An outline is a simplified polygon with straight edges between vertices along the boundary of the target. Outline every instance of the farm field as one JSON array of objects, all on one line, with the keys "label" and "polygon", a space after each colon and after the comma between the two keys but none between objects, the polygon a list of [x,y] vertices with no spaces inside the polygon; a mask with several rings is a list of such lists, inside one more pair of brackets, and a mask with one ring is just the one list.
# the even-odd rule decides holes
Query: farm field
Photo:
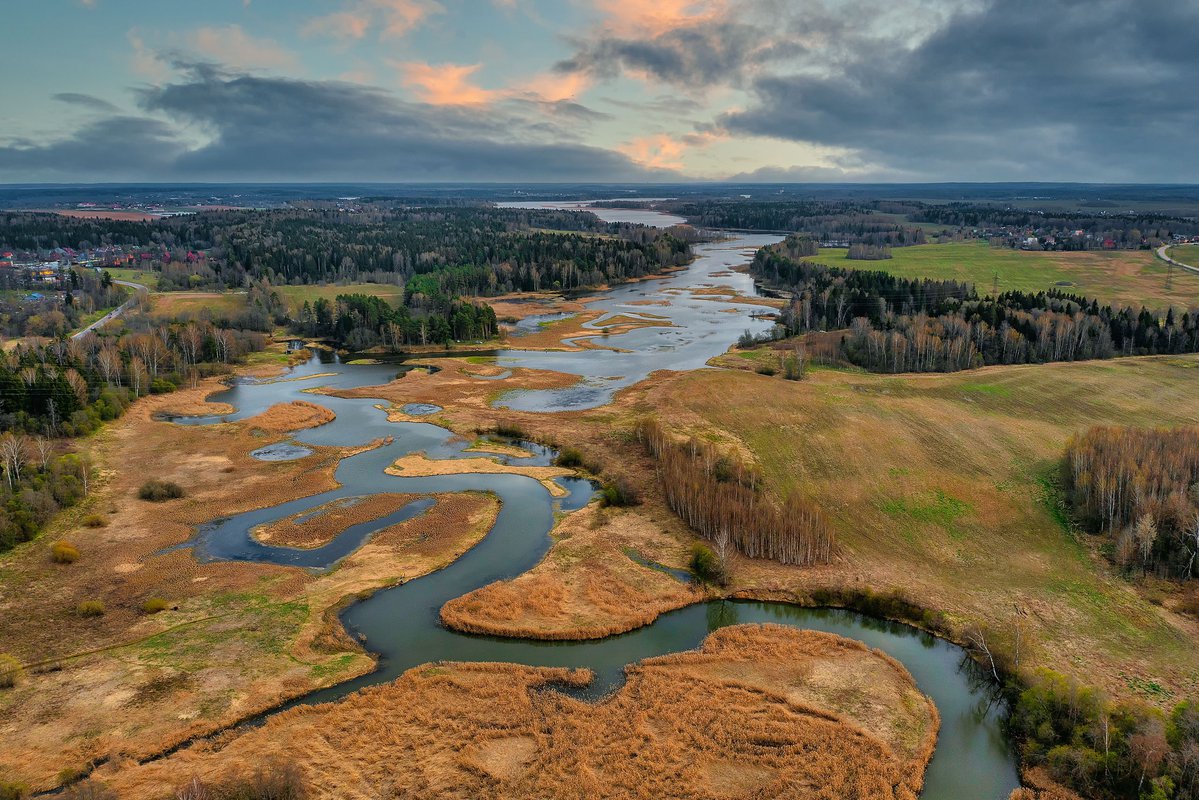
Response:
[{"label": "farm field", "polygon": [[109,273],[113,279],[127,281],[137,283],[145,286],[152,291],[157,290],[159,281],[159,273],[155,271],[132,268],[105,268],[105,271]]},{"label": "farm field", "polygon": [[1166,252],[1180,262],[1193,266],[1199,267],[1199,245],[1193,244],[1191,245],[1183,245],[1172,247]]},{"label": "farm field", "polygon": [[1191,391],[1199,369],[1199,359],[1160,357],[1105,362],[988,368],[963,375],[886,376],[817,369],[801,384],[739,371],[702,371],[684,374],[653,389],[646,398],[670,428],[747,454],[762,467],[766,486],[779,497],[795,492],[818,503],[834,527],[842,552],[833,566],[800,572],[760,561],[736,560],[733,590],[803,594],[817,587],[901,589],[922,606],[943,611],[957,627],[984,622],[996,630],[1026,629],[1034,661],[1103,686],[1114,694],[1165,704],[1199,692],[1199,677],[1192,668],[1199,656],[1199,625],[1168,610],[1175,598],[1168,587],[1139,588],[1110,570],[1091,537],[1070,529],[1058,503],[1057,468],[1068,437],[1096,424],[1167,426],[1199,423],[1199,405]]},{"label": "farm field", "polygon": [[878,261],[851,261],[845,258],[846,250],[827,248],[806,260],[837,267],[866,270],[880,270],[907,278],[951,279],[974,283],[981,294],[991,291],[994,277],[998,273],[1000,290],[1040,291],[1055,288],[1096,299],[1101,302],[1163,309],[1169,305],[1183,310],[1199,303],[1199,275],[1174,275],[1172,289],[1166,289],[1167,266],[1150,251],[1033,252],[993,248],[983,241],[892,248],[893,259]]}]

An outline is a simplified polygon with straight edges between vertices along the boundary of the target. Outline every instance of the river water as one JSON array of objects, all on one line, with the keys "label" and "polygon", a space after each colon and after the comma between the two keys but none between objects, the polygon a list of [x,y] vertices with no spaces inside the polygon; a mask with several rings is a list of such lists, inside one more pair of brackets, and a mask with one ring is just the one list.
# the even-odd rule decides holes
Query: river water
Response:
[{"label": "river water", "polygon": [[[910,627],[840,610],[805,609],[782,603],[713,601],[669,612],[650,625],[622,635],[581,642],[550,642],[459,634],[440,625],[438,611],[445,602],[491,582],[516,576],[535,566],[548,551],[555,512],[574,512],[591,500],[594,490],[587,480],[564,478],[558,481],[570,494],[557,500],[536,480],[518,475],[475,474],[416,478],[389,476],[382,470],[402,455],[422,451],[435,460],[468,457],[467,443],[443,428],[427,423],[389,423],[374,401],[304,394],[305,389],[320,386],[344,388],[384,384],[396,376],[396,366],[341,364],[333,353],[320,352],[309,362],[294,368],[286,381],[238,383],[210,399],[234,405],[236,412],[224,417],[177,421],[199,423],[252,416],[279,402],[316,399],[337,413],[332,423],[294,435],[297,445],[357,445],[392,436],[390,444],[342,460],[336,472],[337,489],[203,525],[189,543],[198,559],[264,561],[317,570],[330,569],[380,529],[425,512],[435,500],[419,499],[385,518],[353,526],[325,546],[309,550],[263,545],[249,535],[254,526],[298,514],[315,513],[325,503],[383,492],[426,494],[474,490],[493,492],[502,502],[494,527],[480,543],[444,569],[376,594],[346,610],[342,620],[380,658],[376,672],[303,697],[291,705],[335,700],[362,687],[391,681],[413,666],[440,660],[520,663],[534,666],[583,667],[593,670],[597,680],[579,695],[597,700],[623,683],[625,665],[650,657],[693,648],[711,631],[732,624],[769,622],[829,632],[860,640],[900,660],[938,707],[942,720],[938,747],[927,771],[923,800],[1003,799],[1018,785],[1015,760],[1002,731],[1000,710],[992,702],[993,688],[960,648]],[[654,368],[688,369],[707,360],[706,351],[722,352],[741,329],[752,326],[750,305],[712,320],[708,306],[682,306],[675,324],[687,323],[682,336],[664,340],[663,329],[648,329],[611,338],[633,352],[620,359],[597,350],[566,354],[550,368],[572,365],[585,384],[600,374],[627,385]],[[508,403],[542,410],[600,404],[617,388],[606,382],[566,394],[522,394]],[[601,303],[615,308],[638,291],[660,292],[687,282],[681,274],[656,287],[622,287],[606,294]],[[695,263],[711,258],[704,270],[732,261],[748,246],[749,236],[733,247],[715,245]],[[520,443],[533,454],[523,464],[547,464],[554,453],[537,445]],[[622,371],[606,372],[587,360],[606,358]],[[517,352],[502,357],[529,366],[536,357]],[[719,307],[724,303],[693,301]]]}]

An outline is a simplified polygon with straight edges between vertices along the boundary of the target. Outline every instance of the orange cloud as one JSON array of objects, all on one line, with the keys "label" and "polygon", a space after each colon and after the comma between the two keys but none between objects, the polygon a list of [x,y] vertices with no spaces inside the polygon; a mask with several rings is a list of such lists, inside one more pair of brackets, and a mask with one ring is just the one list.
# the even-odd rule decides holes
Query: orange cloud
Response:
[{"label": "orange cloud", "polygon": [[675,140],[666,134],[657,134],[634,139],[621,147],[620,151],[640,165],[653,169],[681,169],[683,165],[682,160],[686,147],[682,141]]},{"label": "orange cloud", "polygon": [[327,35],[344,39],[363,39],[372,28],[378,28],[382,38],[400,38],[416,28],[429,16],[445,12],[445,8],[436,0],[355,0],[347,4],[345,10],[312,19],[304,27],[302,32],[306,35]]},{"label": "orange cloud", "polygon": [[623,32],[656,35],[678,28],[712,20],[720,17],[728,10],[729,0],[595,0],[596,7],[607,16],[611,27]]},{"label": "orange cloud", "polygon": [[635,138],[618,149],[638,164],[653,169],[667,169],[676,170],[683,169],[685,155],[691,150],[704,148],[714,143],[729,138],[728,134],[722,131],[687,134],[676,139],[668,134],[658,134]]},{"label": "orange cloud", "polygon": [[404,86],[415,90],[421,101],[437,105],[464,105],[485,103],[497,97],[497,92],[473,85],[469,81],[470,76],[480,68],[482,64],[464,65],[447,64],[435,65],[422,62],[407,62],[395,65],[400,69]]}]

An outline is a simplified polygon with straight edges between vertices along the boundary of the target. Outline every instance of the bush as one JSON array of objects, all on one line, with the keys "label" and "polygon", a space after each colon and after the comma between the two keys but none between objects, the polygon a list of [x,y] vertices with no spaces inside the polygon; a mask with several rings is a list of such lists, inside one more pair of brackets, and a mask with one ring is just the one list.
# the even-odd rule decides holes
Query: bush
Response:
[{"label": "bush", "polygon": [[157,597],[153,597],[146,600],[141,606],[141,610],[147,614],[156,614],[169,608],[169,604],[165,599]]},{"label": "bush", "polygon": [[51,558],[55,563],[68,564],[76,562],[80,557],[80,551],[71,543],[64,541],[60,541],[54,543],[51,547]]},{"label": "bush", "polygon": [[218,783],[206,784],[194,777],[176,791],[175,796],[178,800],[303,800],[308,797],[308,791],[299,769],[294,764],[274,763],[258,769],[251,775],[233,775]]},{"label": "bush", "polygon": [[184,497],[185,493],[181,486],[173,482],[153,479],[143,484],[140,488],[138,494],[139,498],[145,500],[153,502],[161,502]]},{"label": "bush", "polygon": [[777,372],[776,368],[768,364],[762,364],[756,370],[757,374],[768,376],[774,376]]},{"label": "bush", "polygon": [[165,394],[175,391],[178,387],[173,383],[163,378],[157,378],[152,381],[150,388],[151,394]]},{"label": "bush", "polygon": [[[11,688],[15,686],[24,676],[24,670],[20,662],[13,656],[6,654],[0,654],[0,689]],[[4,798],[3,790],[0,787],[0,800]]]},{"label": "bush", "polygon": [[497,422],[494,429],[496,434],[502,436],[515,439],[528,439],[527,432],[517,423],[510,421],[505,422]]},{"label": "bush", "polygon": [[88,618],[92,618],[102,616],[105,612],[105,605],[100,601],[96,600],[82,601],[77,607],[77,612],[81,617]]},{"label": "bush", "polygon": [[723,586],[727,584],[728,578],[725,566],[722,561],[712,549],[703,543],[697,542],[692,546],[690,568],[697,578],[704,582]]},{"label": "bush", "polygon": [[106,785],[93,779],[89,779],[69,787],[62,794],[63,800],[119,800],[118,795]]},{"label": "bush", "polygon": [[24,784],[12,783],[6,781],[0,780],[0,800],[24,800],[28,795],[28,789]]},{"label": "bush", "polygon": [[638,498],[634,489],[624,480],[619,479],[605,483],[600,492],[600,507],[624,507],[638,504]]},{"label": "bush", "polygon": [[582,453],[578,450],[574,448],[567,447],[562,449],[554,460],[554,465],[566,468],[578,468],[582,466],[584,461]]},{"label": "bush", "polygon": [[85,527],[92,528],[99,528],[108,526],[108,521],[106,517],[97,513],[87,514],[83,519],[82,523]]}]

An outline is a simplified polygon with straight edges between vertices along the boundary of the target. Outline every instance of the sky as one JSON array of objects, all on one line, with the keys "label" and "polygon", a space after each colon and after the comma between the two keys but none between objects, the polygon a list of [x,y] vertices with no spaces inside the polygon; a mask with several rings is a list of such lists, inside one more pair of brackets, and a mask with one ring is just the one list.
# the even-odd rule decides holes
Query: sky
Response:
[{"label": "sky", "polygon": [[1199,182],[1199,46],[1199,0],[203,0],[5,0],[0,15],[0,183],[146,181],[604,182],[710,180],[781,182],[968,181]]}]

